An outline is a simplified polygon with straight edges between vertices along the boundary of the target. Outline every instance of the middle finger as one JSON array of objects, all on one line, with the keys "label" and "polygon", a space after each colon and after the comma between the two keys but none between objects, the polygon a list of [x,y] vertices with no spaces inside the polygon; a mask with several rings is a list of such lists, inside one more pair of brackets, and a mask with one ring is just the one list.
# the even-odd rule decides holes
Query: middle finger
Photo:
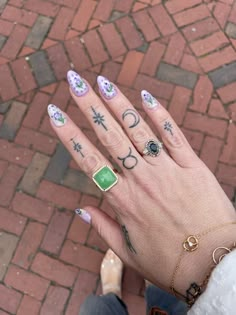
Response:
[{"label": "middle finger", "polygon": [[145,162],[137,151],[132,143],[124,133],[122,129],[106,108],[101,100],[85,80],[82,78],[74,71],[69,71],[67,76],[73,98],[92,126],[101,142],[125,173],[132,170],[134,174],[138,174],[142,166]]}]

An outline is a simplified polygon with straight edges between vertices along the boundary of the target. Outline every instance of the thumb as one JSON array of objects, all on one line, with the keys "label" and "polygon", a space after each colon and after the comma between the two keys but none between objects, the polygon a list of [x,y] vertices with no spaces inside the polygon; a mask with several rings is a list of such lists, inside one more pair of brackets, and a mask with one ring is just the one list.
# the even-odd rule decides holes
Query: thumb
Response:
[{"label": "thumb", "polygon": [[101,210],[95,207],[91,206],[87,206],[82,209],[76,209],[75,212],[82,220],[89,224],[91,224],[98,233],[108,245],[124,262],[128,261],[127,253],[125,249],[123,236],[121,228],[119,224],[113,219],[108,215]]}]

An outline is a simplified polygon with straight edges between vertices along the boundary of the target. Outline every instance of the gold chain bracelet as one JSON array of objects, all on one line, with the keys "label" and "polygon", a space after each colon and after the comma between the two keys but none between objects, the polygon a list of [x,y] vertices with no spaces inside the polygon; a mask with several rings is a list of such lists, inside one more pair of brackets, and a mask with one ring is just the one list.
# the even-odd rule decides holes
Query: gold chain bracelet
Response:
[{"label": "gold chain bracelet", "polygon": [[[185,296],[174,289],[176,276],[180,268],[183,256],[186,252],[190,253],[196,251],[199,246],[199,240],[204,236],[210,233],[223,228],[224,227],[229,225],[236,224],[236,221],[233,221],[216,226],[208,229],[202,232],[195,235],[190,235],[186,238],[182,244],[183,250],[180,255],[175,269],[171,281],[171,286],[170,286],[172,293],[176,296],[181,296],[186,302],[189,306],[193,305],[196,300],[203,291],[210,277],[211,273],[214,268],[223,258],[226,254],[232,251],[236,246],[235,242],[231,248],[223,247],[218,247],[212,252],[212,257],[214,264],[211,268],[205,279],[201,285],[196,284],[195,282],[191,284],[189,289],[186,292],[186,296]],[[220,256],[218,262],[215,257],[216,253],[220,249],[226,250],[226,253]]]}]

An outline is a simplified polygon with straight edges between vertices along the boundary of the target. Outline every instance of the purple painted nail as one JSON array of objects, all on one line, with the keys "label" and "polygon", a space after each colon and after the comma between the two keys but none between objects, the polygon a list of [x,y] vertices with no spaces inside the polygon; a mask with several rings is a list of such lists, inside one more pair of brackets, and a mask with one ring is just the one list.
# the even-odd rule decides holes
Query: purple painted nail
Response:
[{"label": "purple painted nail", "polygon": [[65,115],[64,114],[58,107],[52,104],[51,104],[49,105],[48,106],[48,112],[49,116],[53,122],[56,127],[59,127],[64,126],[67,120]]},{"label": "purple painted nail", "polygon": [[80,216],[81,219],[85,222],[89,224],[91,224],[91,217],[89,213],[85,210],[81,209],[77,209],[76,208],[75,213]]},{"label": "purple painted nail", "polygon": [[89,88],[87,84],[84,80],[84,79],[80,77],[81,76],[74,71],[70,70],[69,70],[67,74],[67,79],[73,92],[76,96],[82,96],[86,94],[88,92]]},{"label": "purple painted nail", "polygon": [[150,93],[145,90],[144,89],[141,93],[141,95],[143,102],[146,106],[148,108],[151,110],[156,110],[160,105],[159,103]]},{"label": "purple painted nail", "polygon": [[109,80],[102,76],[98,76],[97,78],[97,82],[99,87],[99,89],[102,95],[108,100],[109,100],[116,96],[117,95],[117,91],[115,87]]}]

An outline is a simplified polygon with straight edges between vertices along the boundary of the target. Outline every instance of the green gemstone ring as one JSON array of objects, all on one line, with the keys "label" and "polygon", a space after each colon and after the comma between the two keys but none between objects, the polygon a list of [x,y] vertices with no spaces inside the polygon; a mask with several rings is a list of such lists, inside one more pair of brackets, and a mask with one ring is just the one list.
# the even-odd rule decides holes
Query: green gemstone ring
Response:
[{"label": "green gemstone ring", "polygon": [[106,165],[102,167],[94,173],[92,177],[94,182],[98,186],[100,190],[104,191],[108,191],[109,190],[115,185],[118,183],[118,177],[110,167]]}]

